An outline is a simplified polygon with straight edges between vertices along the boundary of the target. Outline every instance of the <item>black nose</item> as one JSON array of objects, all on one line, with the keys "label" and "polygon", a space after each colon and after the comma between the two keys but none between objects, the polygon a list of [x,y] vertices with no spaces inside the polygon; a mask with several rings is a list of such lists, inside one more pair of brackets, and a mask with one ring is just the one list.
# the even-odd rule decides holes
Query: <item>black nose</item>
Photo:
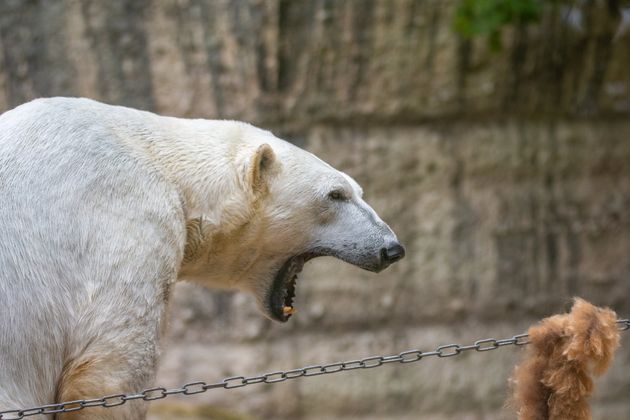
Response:
[{"label": "black nose", "polygon": [[384,264],[385,263],[388,265],[393,263],[401,259],[405,256],[405,250],[403,246],[397,242],[392,243],[387,246],[381,249],[381,253]]}]

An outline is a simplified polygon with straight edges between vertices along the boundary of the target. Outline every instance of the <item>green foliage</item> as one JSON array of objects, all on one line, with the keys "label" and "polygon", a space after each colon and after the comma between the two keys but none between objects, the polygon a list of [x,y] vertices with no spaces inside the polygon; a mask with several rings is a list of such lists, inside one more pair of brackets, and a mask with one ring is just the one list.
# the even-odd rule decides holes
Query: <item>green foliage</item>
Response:
[{"label": "green foliage", "polygon": [[504,26],[512,24],[525,24],[538,21],[542,13],[544,0],[461,0],[454,17],[454,26],[456,31],[467,40],[476,36],[487,36],[492,49],[499,49],[501,45],[500,31]]}]

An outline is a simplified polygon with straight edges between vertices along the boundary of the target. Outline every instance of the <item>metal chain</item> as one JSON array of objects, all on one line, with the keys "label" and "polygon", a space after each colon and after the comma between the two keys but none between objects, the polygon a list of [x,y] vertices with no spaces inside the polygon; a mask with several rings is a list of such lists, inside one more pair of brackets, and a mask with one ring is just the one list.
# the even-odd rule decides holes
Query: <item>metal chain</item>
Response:
[{"label": "metal chain", "polygon": [[[510,338],[502,339],[490,338],[476,341],[470,345],[449,344],[440,346],[432,351],[423,352],[417,349],[405,351],[394,355],[375,356],[354,360],[318,365],[314,365],[286,371],[275,371],[256,376],[238,376],[226,378],[219,382],[207,383],[202,381],[188,383],[179,388],[167,389],[163,387],[150,388],[134,394],[117,394],[94,399],[77,400],[22,409],[9,410],[0,412],[0,420],[12,420],[37,415],[45,415],[78,411],[93,407],[103,407],[108,408],[122,405],[129,401],[135,400],[152,401],[162,399],[172,395],[192,395],[202,393],[215,388],[232,389],[262,383],[272,384],[302,377],[308,377],[329,374],[358,369],[369,369],[392,363],[412,363],[428,357],[435,356],[441,358],[453,357],[468,351],[485,352],[512,345],[517,346],[522,346],[530,343],[528,334],[519,334]],[[617,320],[619,331],[626,331],[630,329],[630,319]]]}]

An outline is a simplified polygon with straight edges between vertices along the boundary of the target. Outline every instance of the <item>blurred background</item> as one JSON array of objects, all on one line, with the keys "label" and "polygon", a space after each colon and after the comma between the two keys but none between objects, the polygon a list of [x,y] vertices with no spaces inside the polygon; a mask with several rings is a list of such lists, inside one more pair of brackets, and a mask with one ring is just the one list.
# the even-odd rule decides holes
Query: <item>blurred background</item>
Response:
[{"label": "blurred background", "polygon": [[[365,190],[365,198],[393,228],[407,248],[407,258],[377,276],[329,258],[309,263],[298,285],[297,314],[284,326],[260,317],[249,296],[178,285],[174,293],[158,385],[172,388],[193,380],[215,381],[231,375],[246,375],[419,348],[427,351],[443,344],[518,334],[542,317],[568,309],[573,295],[613,308],[624,318],[630,315],[630,2],[618,0],[367,0],[345,1],[321,0],[125,0],[121,1],[1,0],[0,5],[0,112],[41,96],[83,96],[175,116],[236,119],[251,122],[309,150],[356,178]],[[508,393],[508,379],[521,350],[511,347],[496,351],[286,382],[152,402],[150,419],[508,419],[516,416],[504,406]],[[630,335],[625,334],[613,368],[598,383],[593,411],[596,419],[630,419]]]}]

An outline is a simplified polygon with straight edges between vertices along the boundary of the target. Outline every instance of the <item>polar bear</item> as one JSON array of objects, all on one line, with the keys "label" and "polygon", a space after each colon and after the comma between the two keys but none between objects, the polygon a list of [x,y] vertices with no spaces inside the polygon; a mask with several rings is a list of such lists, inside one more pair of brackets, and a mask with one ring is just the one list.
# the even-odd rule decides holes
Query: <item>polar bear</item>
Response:
[{"label": "polar bear", "polygon": [[[0,411],[57,402],[134,392],[150,386],[155,372],[166,307],[172,287],[177,280],[188,280],[212,287],[239,289],[253,295],[263,315],[283,323],[292,316],[296,277],[306,261],[319,256],[332,256],[376,273],[405,255],[394,233],[362,199],[362,190],[354,180],[307,152],[275,137],[272,133],[241,122],[164,117],[147,112],[76,98],[51,98],[32,101],[0,115],[0,343]],[[146,403],[131,401],[112,409],[93,408],[57,416],[62,418],[136,419],[145,417]]]}]

